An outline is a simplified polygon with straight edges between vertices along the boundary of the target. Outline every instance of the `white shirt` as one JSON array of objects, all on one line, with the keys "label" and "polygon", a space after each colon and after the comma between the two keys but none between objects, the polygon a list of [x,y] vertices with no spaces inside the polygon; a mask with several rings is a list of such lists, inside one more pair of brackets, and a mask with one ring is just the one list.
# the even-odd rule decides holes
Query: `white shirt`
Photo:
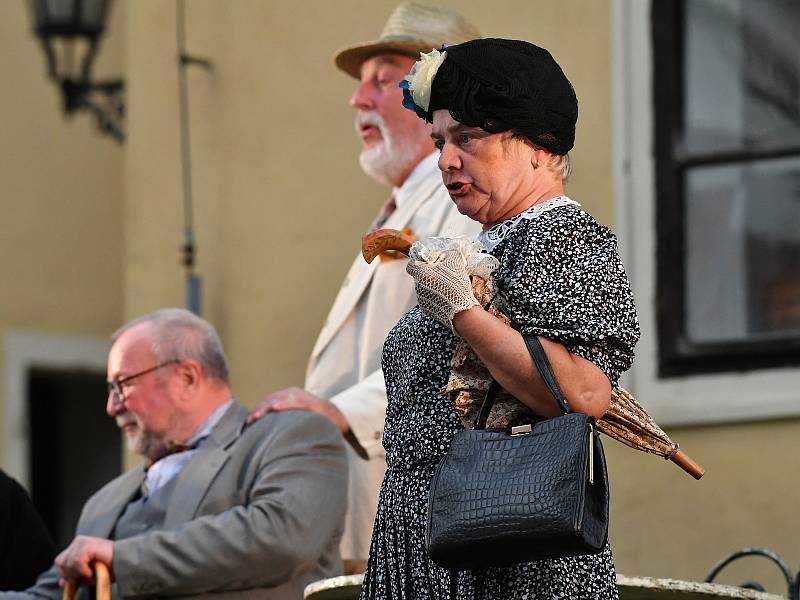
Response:
[{"label": "white shirt", "polygon": [[441,174],[438,167],[439,152],[433,152],[420,161],[402,184],[402,185],[393,189],[393,195],[397,209],[400,209],[417,191],[420,184],[427,179],[432,177],[441,181]]}]

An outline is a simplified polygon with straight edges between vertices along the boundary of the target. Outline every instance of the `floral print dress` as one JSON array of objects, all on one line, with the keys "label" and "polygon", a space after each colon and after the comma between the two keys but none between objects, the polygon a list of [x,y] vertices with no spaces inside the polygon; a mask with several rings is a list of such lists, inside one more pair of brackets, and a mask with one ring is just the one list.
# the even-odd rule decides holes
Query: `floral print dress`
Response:
[{"label": "floral print dress", "polygon": [[[448,379],[456,339],[449,329],[424,315],[417,306],[406,313],[388,335],[383,352],[383,369],[387,386],[388,403],[383,442],[386,451],[387,469],[382,487],[361,598],[365,600],[466,600],[617,599],[616,576],[609,546],[599,554],[526,563],[507,568],[464,571],[457,573],[457,591],[453,597],[449,572],[430,561],[425,548],[425,521],[429,486],[436,467],[462,423],[448,399],[440,394]],[[562,197],[542,203],[489,231],[490,252],[501,261],[494,278],[503,307],[517,331],[560,341],[574,354],[587,358],[605,372],[613,386],[631,363],[640,328],[629,284],[617,253],[615,236],[570,200]]]}]

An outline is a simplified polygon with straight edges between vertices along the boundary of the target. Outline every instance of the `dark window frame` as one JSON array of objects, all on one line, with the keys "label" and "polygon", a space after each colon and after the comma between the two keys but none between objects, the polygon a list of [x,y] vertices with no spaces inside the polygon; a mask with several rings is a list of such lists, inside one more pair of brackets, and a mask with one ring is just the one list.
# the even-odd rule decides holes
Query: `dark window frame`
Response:
[{"label": "dark window frame", "polygon": [[685,203],[684,188],[686,169],[693,166],[717,164],[734,164],[748,160],[800,155],[800,148],[760,148],[737,152],[724,152],[690,156],[680,149],[683,118],[683,87],[684,37],[683,22],[684,0],[667,1],[651,0],[651,37],[653,46],[654,140],[656,204],[655,208],[656,252],[656,313],[658,337],[658,375],[664,377],[796,366],[800,364],[800,336],[775,339],[718,343],[699,343],[691,341],[686,335],[685,276]]}]

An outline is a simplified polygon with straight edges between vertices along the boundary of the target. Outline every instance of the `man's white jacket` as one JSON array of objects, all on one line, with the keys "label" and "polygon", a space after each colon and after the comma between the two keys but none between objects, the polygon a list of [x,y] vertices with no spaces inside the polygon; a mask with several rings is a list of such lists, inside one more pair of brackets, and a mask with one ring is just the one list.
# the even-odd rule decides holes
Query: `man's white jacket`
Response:
[{"label": "man's white jacket", "polygon": [[[308,366],[305,386],[310,392],[334,402],[347,418],[359,449],[348,448],[350,483],[347,520],[341,548],[344,559],[363,559],[367,557],[380,486],[385,469],[384,451],[381,443],[387,400],[383,374],[380,368],[383,343],[389,331],[406,311],[417,303],[412,279],[405,271],[406,259],[382,260],[380,256],[368,265],[359,253],[351,266],[316,342]],[[438,153],[433,153],[421,161],[402,185],[394,190],[396,209],[381,227],[401,230],[409,227],[417,239],[443,235],[475,237],[481,225],[459,214],[443,185],[437,165]]]}]

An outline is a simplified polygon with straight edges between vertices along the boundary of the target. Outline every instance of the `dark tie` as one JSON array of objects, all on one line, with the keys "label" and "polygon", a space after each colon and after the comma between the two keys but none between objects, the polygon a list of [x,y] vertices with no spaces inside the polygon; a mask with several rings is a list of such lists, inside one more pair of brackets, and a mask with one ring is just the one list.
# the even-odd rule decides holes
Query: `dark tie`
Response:
[{"label": "dark tie", "polygon": [[[156,462],[168,456],[192,450],[194,450],[204,438],[202,438],[190,446],[174,442],[169,442],[164,454],[158,459],[154,461],[147,460],[144,465],[145,472]],[[145,502],[149,495],[149,491],[147,487],[147,480],[145,477],[140,486],[140,493]]]},{"label": "dark tie", "polygon": [[145,461],[144,466],[146,471],[156,462],[161,459],[171,455],[184,452],[195,449],[198,445],[198,442],[203,440],[199,440],[191,445],[187,445],[175,442],[168,442],[167,446],[163,454],[158,459]]},{"label": "dark tie", "polygon": [[394,195],[391,195],[384,204],[380,212],[370,227],[370,232],[372,232],[382,228],[390,216],[396,209],[396,205]]}]

